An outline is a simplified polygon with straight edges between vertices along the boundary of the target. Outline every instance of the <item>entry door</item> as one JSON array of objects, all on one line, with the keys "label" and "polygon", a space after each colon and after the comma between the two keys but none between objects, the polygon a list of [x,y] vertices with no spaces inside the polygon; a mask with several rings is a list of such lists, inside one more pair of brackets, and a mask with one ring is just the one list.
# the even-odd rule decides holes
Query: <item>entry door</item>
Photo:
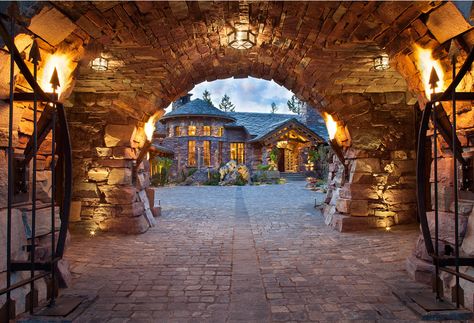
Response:
[{"label": "entry door", "polygon": [[285,171],[288,172],[293,172],[293,160],[292,151],[289,149],[285,149]]},{"label": "entry door", "polygon": [[278,170],[281,172],[285,172],[285,149],[283,148],[278,148],[279,150],[278,166]]}]

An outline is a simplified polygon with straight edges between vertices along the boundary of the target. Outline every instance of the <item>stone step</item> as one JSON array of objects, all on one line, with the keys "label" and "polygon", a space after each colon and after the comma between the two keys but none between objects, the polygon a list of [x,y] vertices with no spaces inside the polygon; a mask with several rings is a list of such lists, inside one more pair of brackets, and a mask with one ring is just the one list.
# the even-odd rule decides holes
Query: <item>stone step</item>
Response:
[{"label": "stone step", "polygon": [[280,176],[288,181],[304,181],[306,180],[306,176],[302,173],[288,173],[282,172],[281,171]]}]

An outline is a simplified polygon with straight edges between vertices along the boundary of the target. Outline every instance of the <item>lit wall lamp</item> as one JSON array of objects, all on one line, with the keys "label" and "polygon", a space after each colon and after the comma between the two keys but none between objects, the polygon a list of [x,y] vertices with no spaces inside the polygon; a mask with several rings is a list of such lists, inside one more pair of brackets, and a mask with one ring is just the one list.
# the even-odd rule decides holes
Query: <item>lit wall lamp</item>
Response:
[{"label": "lit wall lamp", "polygon": [[105,58],[101,56],[97,57],[90,62],[90,68],[96,71],[104,71],[108,70],[108,60]]},{"label": "lit wall lamp", "polygon": [[374,69],[377,71],[382,71],[386,70],[390,68],[389,62],[389,58],[387,54],[383,54],[375,58],[374,59]]},{"label": "lit wall lamp", "polygon": [[235,30],[228,35],[228,43],[232,48],[239,49],[249,49],[256,45],[256,35],[251,32],[251,31],[247,29],[245,30]]},{"label": "lit wall lamp", "polygon": [[337,123],[330,114],[326,114],[326,124],[329,136],[329,144],[336,156],[343,166],[344,168],[344,174],[343,178],[347,179],[348,175],[348,171],[344,155],[342,149],[339,145],[336,139],[336,135],[338,126]]}]

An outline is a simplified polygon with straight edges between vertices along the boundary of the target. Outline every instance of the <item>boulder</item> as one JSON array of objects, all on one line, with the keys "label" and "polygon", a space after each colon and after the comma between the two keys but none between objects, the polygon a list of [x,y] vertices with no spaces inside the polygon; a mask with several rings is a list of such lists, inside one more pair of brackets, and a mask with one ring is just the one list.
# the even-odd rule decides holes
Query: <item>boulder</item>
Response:
[{"label": "boulder", "polygon": [[210,172],[210,170],[206,169],[197,169],[192,175],[187,177],[183,183],[185,185],[202,185],[209,180]]},{"label": "boulder", "polygon": [[224,186],[229,185],[244,185],[248,183],[250,179],[250,172],[246,165],[240,164],[242,165],[237,165],[235,161],[232,160],[218,170],[221,176],[221,180],[219,184]]}]

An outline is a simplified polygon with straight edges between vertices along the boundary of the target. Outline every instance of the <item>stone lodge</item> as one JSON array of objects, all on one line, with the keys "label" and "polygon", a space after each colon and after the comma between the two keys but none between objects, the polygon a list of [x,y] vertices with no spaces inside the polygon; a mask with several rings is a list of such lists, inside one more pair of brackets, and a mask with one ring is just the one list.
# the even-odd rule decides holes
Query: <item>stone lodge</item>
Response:
[{"label": "stone lodge", "polygon": [[157,125],[157,132],[165,133],[165,138],[159,141],[161,146],[174,152],[174,160],[171,170],[171,178],[177,178],[185,169],[194,168],[212,168],[217,169],[225,163],[231,160],[255,170],[258,165],[267,165],[271,163],[269,155],[272,149],[277,149],[278,155],[277,169],[281,172],[295,173],[313,170],[314,165],[308,161],[308,152],[320,145],[324,144],[327,137],[326,127],[322,118],[311,108],[301,115],[262,113],[232,112],[225,112],[218,109],[201,99],[190,100],[190,93],[172,104],[172,110],[161,118]]}]

